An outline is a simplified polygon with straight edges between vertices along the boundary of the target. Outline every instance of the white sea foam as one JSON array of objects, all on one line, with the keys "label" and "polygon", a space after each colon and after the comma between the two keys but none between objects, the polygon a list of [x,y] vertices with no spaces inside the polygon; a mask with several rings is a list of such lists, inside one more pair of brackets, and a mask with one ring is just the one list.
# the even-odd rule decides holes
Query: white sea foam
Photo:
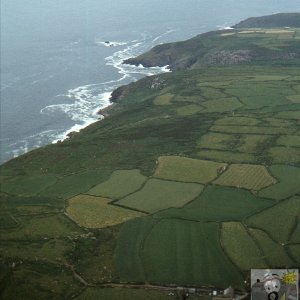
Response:
[{"label": "white sea foam", "polygon": [[106,42],[100,41],[95,41],[96,44],[102,45],[106,47],[111,47],[122,46],[127,44],[127,42],[123,42],[111,41],[104,41]]}]

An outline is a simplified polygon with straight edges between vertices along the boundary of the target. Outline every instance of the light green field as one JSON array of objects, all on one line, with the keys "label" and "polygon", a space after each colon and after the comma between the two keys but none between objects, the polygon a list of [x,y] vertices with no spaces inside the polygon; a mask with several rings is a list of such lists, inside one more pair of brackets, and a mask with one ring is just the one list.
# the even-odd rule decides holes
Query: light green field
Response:
[{"label": "light green field", "polygon": [[208,87],[201,87],[201,94],[203,97],[211,99],[224,98],[226,97],[226,94],[225,94],[220,90],[216,88]]},{"label": "light green field", "polygon": [[237,222],[225,222],[227,223],[222,223],[221,240],[222,245],[228,255],[231,259],[241,270],[248,271],[251,269],[267,268],[267,265],[263,257],[263,255],[249,234],[241,223]]},{"label": "light green field", "polygon": [[150,179],[143,188],[143,189],[122,199],[117,202],[117,204],[139,210],[152,213],[166,208],[173,207],[180,207],[191,201],[201,193],[203,186],[199,184],[175,182],[156,179]]},{"label": "light green field", "polygon": [[269,124],[269,126],[274,127],[292,127],[293,125],[293,121],[284,119],[270,118],[263,118],[265,119],[261,119]]},{"label": "light green field", "polygon": [[102,300],[143,300],[147,299],[152,300],[171,300],[175,298],[169,296],[169,291],[150,290],[142,288],[138,289],[134,288],[88,288],[75,299],[82,300],[94,300],[98,299]]},{"label": "light green field", "polygon": [[101,228],[118,224],[143,215],[142,213],[122,208],[109,204],[110,200],[111,199],[107,199],[99,197],[84,195],[79,195],[69,200],[69,204],[66,210],[69,217],[81,226],[88,228]]},{"label": "light green field", "polygon": [[234,164],[229,166],[228,170],[225,171],[218,179],[214,181],[214,184],[229,186],[234,186],[240,188],[245,188],[251,190],[259,190],[266,187],[276,183],[276,179],[271,176],[270,175],[267,170],[264,166],[256,165],[238,164]]},{"label": "light green field", "polygon": [[209,150],[202,150],[197,153],[200,158],[205,159],[209,159],[224,162],[224,161],[228,162],[237,163],[251,163],[256,161],[256,157],[254,155],[246,153],[234,152],[227,151]]},{"label": "light green field", "polygon": [[278,105],[282,105],[287,104],[290,102],[284,96],[280,95],[271,95],[265,94],[267,95],[257,95],[248,97],[244,97],[240,98],[240,100],[247,108],[252,109],[256,109],[267,106],[271,106],[272,107]]},{"label": "light green field", "polygon": [[284,128],[269,127],[263,126],[258,127],[252,126],[217,126],[215,125],[210,128],[210,131],[221,132],[228,133],[232,133],[239,134],[237,133],[245,134],[249,133],[250,134],[267,134],[271,135],[286,134],[293,134],[295,131],[295,129],[289,128],[290,129]]},{"label": "light green field", "polygon": [[203,110],[203,107],[199,105],[194,104],[190,104],[192,105],[183,106],[176,109],[177,114],[181,116],[188,116],[193,115]]},{"label": "light green field", "polygon": [[107,198],[115,199],[123,197],[138,190],[144,184],[148,177],[141,175],[139,170],[116,170],[111,176],[108,181],[106,181],[97,185],[87,192],[88,194],[98,196],[109,197]]},{"label": "light green field", "polygon": [[297,245],[289,245],[288,248],[291,254],[294,259],[298,264],[299,266],[300,262],[300,244],[295,244]]},{"label": "light green field", "polygon": [[[199,103],[202,98],[200,97],[202,96],[184,96],[177,94],[172,98],[172,102],[174,103],[179,102],[196,103]],[[197,106],[198,108],[198,105]]]},{"label": "light green field", "polygon": [[287,254],[283,246],[279,243],[274,242],[266,233],[261,230],[249,228],[250,235],[251,235],[254,240],[258,243],[262,250],[265,258],[268,263],[269,266],[274,266],[278,267],[280,266],[285,268],[293,266],[293,262]]},{"label": "light green field", "polygon": [[[141,253],[142,260],[146,271],[148,281],[153,282],[170,283],[192,285],[212,285],[222,287],[226,287],[229,283],[234,286],[239,285],[239,280],[241,277],[238,271],[230,261],[224,254],[219,242],[219,226],[215,223],[200,223],[177,220],[162,220],[154,227],[146,238]],[[202,273],[198,270],[207,270]]]},{"label": "light green field", "polygon": [[300,136],[298,135],[286,135],[282,136],[279,136],[281,137],[277,140],[277,144],[280,145],[288,147],[300,147]]},{"label": "light green field", "polygon": [[203,135],[197,144],[199,148],[209,149],[224,150],[230,150],[230,145],[235,143],[236,139],[234,135],[228,134],[209,132],[207,134]]},{"label": "light green field", "polygon": [[292,147],[281,147],[277,146],[279,147],[273,147],[269,149],[269,154],[271,155],[273,164],[282,164],[280,163],[295,164],[293,163],[299,164],[300,162],[300,148]]},{"label": "light green field", "polygon": [[223,98],[225,99],[211,100],[200,103],[206,108],[202,111],[202,113],[221,112],[231,111],[239,108],[243,106],[243,105],[238,99],[234,98]]},{"label": "light green field", "polygon": [[189,158],[177,156],[161,156],[158,160],[158,166],[155,171],[154,176],[155,177],[163,179],[179,181],[186,182],[203,183],[207,183],[211,181],[217,177],[219,173],[225,170],[227,164]]},{"label": "light green field", "polygon": [[275,165],[270,167],[270,173],[278,179],[278,183],[272,186],[268,187],[264,189],[259,192],[259,196],[262,197],[270,198],[278,200],[283,199],[300,192],[300,184],[299,186],[300,178],[300,168],[295,167],[291,166],[281,165]]},{"label": "light green field", "polygon": [[162,211],[154,215],[154,217],[165,218],[174,218],[198,221],[229,221],[234,220],[238,221],[273,204],[273,201],[256,197],[248,191],[241,189],[217,186],[207,186],[200,196],[182,208],[178,209],[173,208]]},{"label": "light green field", "polygon": [[170,105],[171,103],[171,101],[174,95],[170,93],[168,93],[158,96],[154,99],[154,103],[155,105],[159,105],[163,106],[166,105]]},{"label": "light green field", "polygon": [[300,103],[300,95],[290,95],[292,96],[287,96],[287,99],[291,101],[293,103]]},{"label": "light green field", "polygon": [[257,75],[259,76],[254,76],[254,77],[248,80],[249,81],[263,81],[261,82],[268,81],[281,81],[288,78],[288,76],[276,75]]},{"label": "light green field", "polygon": [[267,232],[272,238],[281,243],[285,243],[288,241],[290,233],[294,225],[295,221],[295,217],[300,215],[300,197],[295,196],[295,197],[280,202],[276,205],[250,217],[247,221],[247,224],[252,227],[260,228]]},{"label": "light green field", "polygon": [[300,110],[296,110],[294,111],[283,111],[276,114],[277,119],[278,118],[285,119],[289,119],[300,120]]},{"label": "light green field", "polygon": [[46,174],[42,176],[33,176],[22,178],[23,177],[16,178],[12,180],[5,180],[1,181],[1,191],[4,192],[11,194],[18,195],[35,195],[37,194],[49,186],[53,184],[57,181],[56,177],[54,175]]},{"label": "light green field", "polygon": [[35,240],[54,238],[60,238],[70,236],[74,236],[82,233],[82,230],[66,217],[62,215],[58,215],[42,216],[37,216],[19,217],[20,225],[17,229],[6,229],[0,231],[1,239],[4,240],[20,240],[24,241],[29,240],[33,242]]},{"label": "light green field", "polygon": [[254,126],[260,123],[260,120],[254,118],[248,117],[242,117],[237,116],[233,117],[227,117],[218,119],[214,124],[217,125],[241,125]]}]

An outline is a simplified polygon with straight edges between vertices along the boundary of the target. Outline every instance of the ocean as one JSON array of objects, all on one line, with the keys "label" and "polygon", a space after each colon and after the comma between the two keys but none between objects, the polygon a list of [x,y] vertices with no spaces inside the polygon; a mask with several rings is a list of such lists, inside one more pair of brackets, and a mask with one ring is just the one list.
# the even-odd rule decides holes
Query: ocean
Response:
[{"label": "ocean", "polygon": [[248,17],[265,15],[280,12],[300,12],[300,2],[295,0],[163,0],[109,0],[1,0],[1,130],[0,140],[1,144],[0,161],[2,163],[38,147],[65,139],[69,132],[77,131],[102,118],[96,112],[110,104],[109,99],[111,92],[117,87],[150,75],[168,71],[168,68],[147,68],[122,65],[122,60],[141,54],[158,44],[187,39],[200,33],[223,28],[234,24]]}]

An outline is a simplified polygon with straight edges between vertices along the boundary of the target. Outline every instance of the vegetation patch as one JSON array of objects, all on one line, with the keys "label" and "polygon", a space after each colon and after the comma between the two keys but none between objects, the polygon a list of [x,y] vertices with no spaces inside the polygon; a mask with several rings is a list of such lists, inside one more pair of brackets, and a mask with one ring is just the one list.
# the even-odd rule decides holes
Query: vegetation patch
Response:
[{"label": "vegetation patch", "polygon": [[230,150],[230,146],[238,142],[236,137],[234,135],[228,134],[209,132],[207,134],[203,135],[197,144],[198,147],[204,149],[228,150]]},{"label": "vegetation patch", "polygon": [[176,156],[161,156],[158,160],[158,166],[155,171],[154,176],[158,178],[185,182],[206,183],[210,182],[214,179],[226,168],[227,164],[210,161],[194,159],[184,157]]},{"label": "vegetation patch", "polygon": [[274,137],[266,135],[248,134],[246,134],[241,136],[241,147],[240,145],[237,149],[242,152],[251,153],[256,153],[262,149],[259,148],[263,145],[264,145],[270,141]]},{"label": "vegetation patch", "polygon": [[195,198],[200,194],[203,188],[203,185],[191,183],[185,183],[168,181],[164,180],[154,179],[150,179],[141,190],[122,199],[117,202],[117,204],[139,210],[152,213],[166,208],[173,207],[181,207]]},{"label": "vegetation patch", "polygon": [[259,196],[278,200],[286,198],[300,192],[300,184],[299,186],[300,178],[300,168],[284,165],[275,165],[270,167],[271,173],[279,180],[275,185],[268,187],[264,189],[259,192]]},{"label": "vegetation patch", "polygon": [[227,117],[218,119],[214,124],[217,125],[231,125],[254,126],[260,123],[260,120],[250,117],[235,116],[233,117]]},{"label": "vegetation patch", "polygon": [[259,245],[269,266],[274,268],[276,267],[280,267],[284,268],[291,267],[293,266],[293,262],[287,254],[284,247],[280,243],[276,242],[269,237],[264,231],[258,229],[254,229],[250,228],[249,232],[252,237]]},{"label": "vegetation patch", "polygon": [[289,239],[290,233],[294,226],[295,222],[295,218],[300,216],[300,197],[295,196],[295,197],[282,201],[272,207],[268,208],[257,214],[252,216],[247,220],[247,224],[250,226],[261,229],[267,232],[272,238],[281,243],[286,243]]},{"label": "vegetation patch", "polygon": [[214,112],[222,112],[231,111],[239,108],[243,106],[241,102],[236,98],[223,98],[225,99],[211,100],[200,103],[206,108],[201,112],[205,113]]},{"label": "vegetation patch", "polygon": [[18,177],[14,178],[16,179],[9,180],[5,180],[1,181],[1,191],[11,194],[18,195],[35,195],[42,191],[42,190],[55,183],[57,179],[54,175],[46,174],[41,175],[43,176],[37,175],[38,176]]},{"label": "vegetation patch", "polygon": [[276,117],[282,119],[290,119],[299,120],[300,118],[300,110],[296,110],[294,111],[283,111],[276,114]]},{"label": "vegetation patch", "polygon": [[281,137],[277,140],[277,144],[280,145],[288,147],[300,147],[300,136],[298,135],[286,135],[282,136],[279,136]]},{"label": "vegetation patch", "polygon": [[200,158],[207,159],[224,162],[224,161],[228,162],[237,163],[239,162],[244,163],[249,163],[256,162],[256,158],[254,155],[246,153],[236,152],[227,151],[211,150],[202,150],[197,153]]},{"label": "vegetation patch", "polygon": [[227,223],[222,223],[221,242],[226,252],[234,263],[243,271],[247,271],[253,268],[259,269],[260,268],[266,268],[268,267],[265,260],[264,261],[263,255],[245,228],[241,223],[237,222],[225,222]]},{"label": "vegetation patch", "polygon": [[291,96],[287,96],[287,99],[291,101],[293,103],[300,103],[300,95],[289,95]]},{"label": "vegetation patch", "polygon": [[[147,280],[154,283],[170,283],[192,285],[210,285],[224,287],[230,284],[234,286],[240,286],[241,275],[235,267],[225,255],[220,245],[219,228],[218,224],[214,223],[204,223],[190,222],[179,220],[163,220],[155,225],[145,240],[141,251],[141,255],[147,276]],[[204,272],[199,270],[210,270]]]},{"label": "vegetation patch", "polygon": [[193,115],[203,110],[203,107],[199,105],[194,104],[190,104],[190,105],[183,106],[176,109],[178,115],[183,116],[188,116]]},{"label": "vegetation patch", "polygon": [[0,229],[10,228],[12,227],[16,227],[18,224],[16,219],[11,215],[7,213],[1,213],[0,216]]},{"label": "vegetation patch", "polygon": [[300,150],[299,148],[291,147],[281,147],[277,146],[279,147],[273,147],[269,149],[269,153],[272,158],[272,162],[275,164],[279,164],[284,163],[293,165],[294,164],[300,164]]},{"label": "vegetation patch", "polygon": [[138,190],[144,184],[148,177],[141,175],[139,170],[116,170],[111,176],[108,181],[106,181],[97,185],[87,192],[88,194],[97,196],[101,196],[110,198],[114,199],[118,198],[123,197]]},{"label": "vegetation patch", "polygon": [[229,166],[228,170],[224,173],[216,180],[213,182],[216,184],[228,186],[234,186],[240,188],[245,188],[251,190],[258,190],[276,183],[276,179],[274,179],[268,172],[264,166],[256,165],[238,164],[234,164]]},{"label": "vegetation patch", "polygon": [[272,201],[256,197],[249,192],[241,189],[227,187],[213,186],[207,186],[200,196],[182,208],[178,209],[173,208],[161,211],[153,216],[155,217],[160,218],[175,218],[199,221],[227,221],[236,220],[238,221],[252,214],[272,205]]},{"label": "vegetation patch", "polygon": [[294,259],[298,264],[299,266],[300,262],[300,244],[296,244],[294,245],[289,245],[288,248],[291,254]]},{"label": "vegetation patch", "polygon": [[171,103],[171,101],[174,95],[170,93],[168,93],[158,96],[154,99],[154,103],[155,105],[159,105],[163,106],[166,105],[170,105]]},{"label": "vegetation patch", "polygon": [[85,195],[79,195],[69,200],[69,204],[66,211],[69,217],[71,218],[77,223],[84,227],[91,228],[101,228],[118,224],[143,215],[142,213],[122,208],[109,204],[110,199]]}]

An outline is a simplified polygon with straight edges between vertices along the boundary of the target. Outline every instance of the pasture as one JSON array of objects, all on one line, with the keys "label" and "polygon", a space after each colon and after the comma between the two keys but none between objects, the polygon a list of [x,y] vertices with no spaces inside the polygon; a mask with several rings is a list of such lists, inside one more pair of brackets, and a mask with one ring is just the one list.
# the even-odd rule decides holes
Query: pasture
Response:
[{"label": "pasture", "polygon": [[249,226],[261,229],[265,231],[274,239],[278,242],[282,243],[286,243],[289,239],[294,226],[295,221],[295,217],[299,217],[300,213],[300,197],[296,196],[280,202],[275,205],[260,212],[252,216],[245,221]]},{"label": "pasture", "polygon": [[224,248],[226,253],[231,259],[241,270],[246,271],[250,270],[252,268],[267,268],[268,266],[262,254],[257,246],[245,228],[241,223],[237,222],[226,222],[222,224],[221,239],[221,243]]},{"label": "pasture", "polygon": [[200,194],[204,186],[200,184],[190,183],[174,182],[170,181],[155,179],[149,179],[141,190],[122,199],[116,202],[117,204],[145,212],[153,213],[154,212],[171,207],[181,207],[195,198]]},{"label": "pasture", "polygon": [[175,156],[162,156],[158,158],[158,166],[155,171],[154,176],[155,177],[168,180],[172,180],[186,182],[202,183],[203,184],[207,183],[215,179],[219,174],[225,170],[227,164],[223,163],[219,163],[211,161],[193,159],[185,157]]},{"label": "pasture", "polygon": [[265,166],[258,165],[236,164],[232,164],[219,178],[214,181],[214,184],[229,186],[232,186],[240,188],[245,188],[251,190],[259,190],[268,186],[272,185],[276,183],[276,179],[271,176]]},{"label": "pasture", "polygon": [[95,186],[86,193],[92,195],[105,197],[113,199],[121,198],[138,190],[145,182],[148,178],[141,174],[139,170],[118,170],[113,172],[108,180]]},{"label": "pasture", "polygon": [[79,195],[72,198],[68,201],[68,206],[66,210],[68,216],[77,223],[81,226],[88,228],[101,228],[114,225],[125,222],[133,218],[141,217],[143,214],[139,212],[115,206],[109,203],[111,200],[106,198],[84,195]]}]

